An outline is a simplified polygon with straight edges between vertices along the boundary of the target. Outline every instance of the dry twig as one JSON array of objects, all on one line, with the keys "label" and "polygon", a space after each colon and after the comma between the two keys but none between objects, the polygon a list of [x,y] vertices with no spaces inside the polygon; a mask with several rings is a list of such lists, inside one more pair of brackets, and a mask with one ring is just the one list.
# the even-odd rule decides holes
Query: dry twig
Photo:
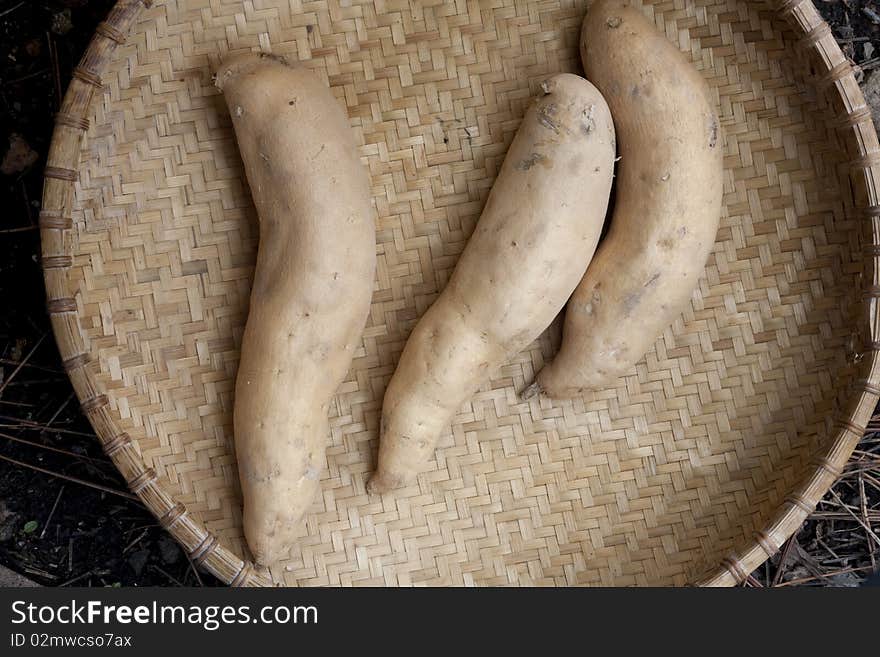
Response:
[{"label": "dry twig", "polygon": [[48,331],[45,331],[36,343],[31,349],[25,357],[2,384],[0,384],[0,395],[4,391],[10,382],[16,377],[23,367],[34,354],[48,334]]},{"label": "dry twig", "polygon": [[138,502],[140,502],[139,498],[134,494],[98,484],[60,473],[23,462],[17,460],[7,456],[0,454],[0,459],[18,466],[33,470],[44,474],[99,490],[103,492],[115,495]]}]

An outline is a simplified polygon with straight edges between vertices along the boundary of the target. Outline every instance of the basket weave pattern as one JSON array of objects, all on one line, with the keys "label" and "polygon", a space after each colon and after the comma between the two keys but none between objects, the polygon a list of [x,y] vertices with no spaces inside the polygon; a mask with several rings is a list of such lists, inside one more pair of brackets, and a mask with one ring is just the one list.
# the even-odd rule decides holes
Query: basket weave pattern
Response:
[{"label": "basket weave pattern", "polygon": [[[586,2],[299,0],[120,0],[96,35],[74,76],[59,115],[46,174],[41,226],[48,307],[67,371],[105,449],[135,491],[199,564],[233,585],[461,584],[735,584],[780,548],[833,482],[862,432],[878,397],[877,257],[880,253],[880,203],[876,187],[880,150],[868,109],[844,57],[810,0],[758,3],[730,0],[644,3],[646,13],[690,56],[714,90],[725,134],[725,207],[715,248],[689,308],[620,384],[570,401],[519,400],[517,394],[556,349],[558,325],[507,365],[462,408],[418,484],[383,498],[367,496],[364,485],[374,466],[381,399],[407,335],[444,285],[474,225],[520,119],[545,75],[579,70],[577,40]],[[232,442],[232,391],[258,236],[256,220],[223,101],[211,84],[211,72],[224,54],[251,48],[294,56],[326,79],[347,111],[372,178],[377,224],[378,271],[371,315],[351,370],[331,409],[332,432],[321,490],[289,559],[274,572],[257,572],[248,560],[240,529],[240,501]]]}]

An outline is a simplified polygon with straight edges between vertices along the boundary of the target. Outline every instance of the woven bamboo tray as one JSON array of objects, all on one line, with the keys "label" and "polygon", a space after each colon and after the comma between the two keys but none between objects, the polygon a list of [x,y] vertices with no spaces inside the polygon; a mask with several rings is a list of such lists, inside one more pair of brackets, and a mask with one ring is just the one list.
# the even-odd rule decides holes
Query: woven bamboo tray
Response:
[{"label": "woven bamboo tray", "polygon": [[[518,394],[559,343],[558,324],[511,362],[460,411],[419,483],[394,495],[370,497],[364,485],[375,464],[381,398],[410,329],[442,288],[466,242],[525,109],[547,74],[580,70],[576,43],[587,2],[393,0],[119,0],[77,69],[59,114],[46,174],[41,229],[49,314],[74,388],[108,454],[136,493],[199,565],[236,586],[275,583],[313,585],[630,585],[735,584],[779,549],[831,485],[863,431],[878,396],[880,209],[880,149],[869,112],[846,60],[810,0],[763,3],[731,0],[645,2],[644,10],[691,58],[714,90],[725,133],[725,207],[716,245],[690,307],[618,385],[567,402],[519,401]],[[253,48],[300,58],[327,81],[346,108],[371,175],[377,215],[378,270],[371,316],[352,367],[331,408],[332,430],[321,491],[287,560],[275,570],[259,572],[250,564],[240,530],[240,501],[232,442],[232,392],[257,240],[257,225],[225,106],[211,82],[212,69],[224,54]]]}]

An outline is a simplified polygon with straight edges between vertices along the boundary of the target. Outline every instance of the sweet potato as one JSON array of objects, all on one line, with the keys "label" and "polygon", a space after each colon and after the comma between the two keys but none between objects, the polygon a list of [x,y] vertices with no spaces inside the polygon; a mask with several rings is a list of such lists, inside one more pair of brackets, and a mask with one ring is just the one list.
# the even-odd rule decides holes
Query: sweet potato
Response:
[{"label": "sweet potato", "polygon": [[575,75],[561,74],[544,81],[541,96],[527,112],[510,147],[476,227],[442,293],[417,324],[409,338],[384,396],[378,469],[369,483],[370,491],[380,492],[410,483],[432,453],[440,435],[460,407],[498,366],[537,337],[552,321],[582,277],[599,238],[609,198],[615,149],[613,124],[605,101],[591,84]]},{"label": "sweet potato", "polygon": [[713,245],[720,218],[723,182],[722,139],[718,120],[707,84],[695,68],[638,10],[619,0],[599,0],[590,7],[582,28],[581,51],[586,75],[606,97],[614,119],[619,148],[616,200],[609,231],[566,308],[562,345],[554,361],[539,372],[536,383],[524,396],[540,391],[551,397],[571,397],[586,389],[604,386],[630,370],[687,305]]},{"label": "sweet potato", "polygon": [[328,433],[328,407],[337,388],[346,375],[365,323],[372,295],[376,255],[369,175],[361,162],[345,112],[328,88],[312,72],[272,56],[250,54],[227,59],[217,71],[216,84],[225,95],[259,220],[260,232],[257,262],[235,388],[234,411],[234,441],[244,502],[243,521],[246,540],[256,563],[270,565],[285,556],[298,522],[313,501],[323,467]]}]

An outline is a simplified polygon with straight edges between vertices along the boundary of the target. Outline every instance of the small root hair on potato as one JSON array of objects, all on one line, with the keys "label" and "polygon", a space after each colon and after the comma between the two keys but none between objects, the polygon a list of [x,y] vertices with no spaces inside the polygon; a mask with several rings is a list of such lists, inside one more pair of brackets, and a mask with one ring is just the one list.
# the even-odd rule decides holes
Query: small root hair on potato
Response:
[{"label": "small root hair on potato", "polygon": [[543,393],[542,387],[538,381],[534,381],[521,392],[520,397],[521,400],[526,401],[538,396]]}]

